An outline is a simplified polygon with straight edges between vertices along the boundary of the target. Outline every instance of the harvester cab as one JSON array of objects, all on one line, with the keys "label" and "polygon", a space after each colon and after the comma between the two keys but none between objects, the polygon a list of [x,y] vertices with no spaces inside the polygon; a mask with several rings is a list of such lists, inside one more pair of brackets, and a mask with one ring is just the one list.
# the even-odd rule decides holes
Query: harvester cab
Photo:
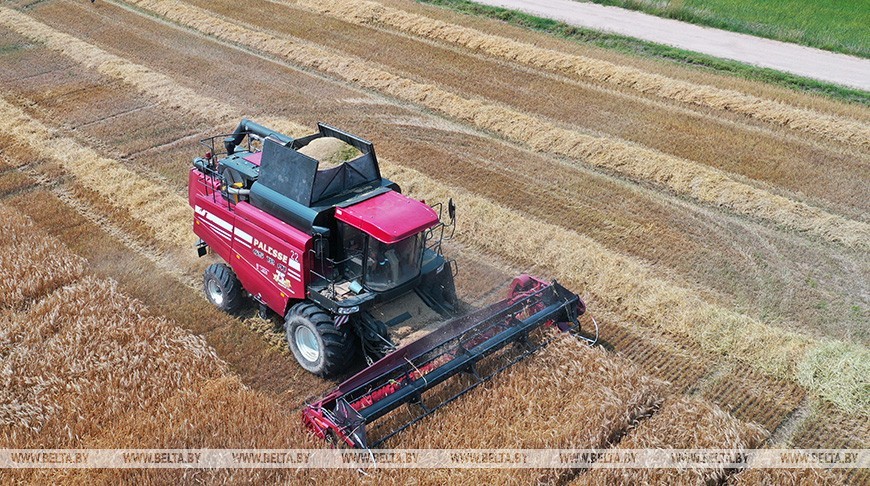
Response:
[{"label": "harvester cab", "polygon": [[[549,325],[595,343],[596,338],[582,337],[578,318],[586,311],[582,299],[559,284],[524,275],[515,278],[505,299],[458,318],[454,278],[456,266],[442,255],[442,240],[451,237],[455,228],[455,206],[449,201],[445,223],[442,205],[431,206],[402,194],[399,185],[382,177],[372,143],[322,123],[315,134],[295,139],[244,119],[232,134],[205,139],[206,156],[195,158],[189,177],[189,202],[194,210],[194,231],[200,239],[196,246],[201,257],[210,251],[224,260],[207,267],[204,278],[205,297],[220,309],[233,312],[248,297],[283,317],[287,343],[302,368],[324,377],[350,372],[355,357],[361,354],[369,365],[305,408],[302,421],[318,436],[357,448],[375,446],[547,344],[538,329]],[[306,154],[315,140],[333,138],[353,148],[353,158],[331,165]],[[419,322],[427,311],[435,329],[399,347],[391,339],[391,328],[412,318],[415,311]],[[383,432],[373,423],[404,404],[415,405],[420,412],[401,426]],[[468,377],[434,405],[431,390],[459,374]],[[222,138],[224,156],[215,156],[216,143]],[[491,364],[497,357],[507,364]]]}]

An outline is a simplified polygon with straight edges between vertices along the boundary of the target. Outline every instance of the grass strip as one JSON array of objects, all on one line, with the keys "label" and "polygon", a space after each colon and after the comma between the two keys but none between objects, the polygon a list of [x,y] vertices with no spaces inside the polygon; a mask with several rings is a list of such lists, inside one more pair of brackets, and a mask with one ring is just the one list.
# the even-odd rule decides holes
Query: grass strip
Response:
[{"label": "grass strip", "polygon": [[477,4],[466,0],[416,0],[420,3],[441,6],[461,13],[479,16],[503,21],[512,25],[550,34],[583,44],[614,50],[620,53],[669,62],[709,72],[734,76],[753,81],[760,81],[784,87],[801,92],[820,95],[840,101],[870,106],[870,92],[841,86],[762,67],[716,57],[629,37],[571,25],[566,23],[504,8]]}]

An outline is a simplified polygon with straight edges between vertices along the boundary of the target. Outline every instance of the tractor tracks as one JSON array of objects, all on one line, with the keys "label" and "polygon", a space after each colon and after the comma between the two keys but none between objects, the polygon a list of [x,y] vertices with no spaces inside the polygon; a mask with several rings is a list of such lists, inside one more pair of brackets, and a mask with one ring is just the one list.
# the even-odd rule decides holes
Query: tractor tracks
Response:
[{"label": "tractor tracks", "polygon": [[[40,188],[51,194],[80,217],[144,261],[161,274],[180,284],[197,303],[192,305],[211,308],[202,295],[200,282],[190,272],[189,260],[180,257],[177,247],[167,247],[158,243],[154,238],[145,235],[133,236],[137,232],[115,222],[115,218],[125,218],[123,214],[107,214],[106,209],[85,200],[74,187],[78,182],[74,176],[69,182],[58,178],[57,169],[46,169],[47,161],[22,164],[12,160],[8,154],[2,154],[3,158],[12,166],[11,170],[25,175],[33,184],[4,195],[4,199],[19,198],[26,193],[31,193]],[[270,360],[292,370],[284,379],[262,382],[262,377],[252,378],[238,360],[251,358],[223,352],[222,356],[241,376],[248,385],[279,396],[295,388],[288,380],[298,373],[293,360],[288,354],[282,334],[276,332],[271,324],[265,326],[263,319],[225,316],[220,319],[232,322],[259,336],[261,360]],[[198,334],[202,334],[201,324],[193,325],[182,317],[175,316],[174,320],[180,325]],[[291,395],[286,397],[293,406],[299,406],[299,401],[311,393],[310,389],[299,390],[304,396]],[[212,346],[219,347],[215,341],[216,337],[206,334],[206,338]],[[165,306],[167,302],[148,302],[152,308]],[[309,384],[315,388],[327,386],[326,381],[321,384]]]},{"label": "tractor tracks", "polygon": [[274,3],[305,8],[349,22],[384,26],[420,37],[439,40],[514,62],[568,75],[580,79],[591,80],[678,102],[735,112],[771,123],[780,124],[793,130],[811,133],[844,142],[866,147],[870,144],[870,126],[864,123],[755,97],[744,93],[691,83],[595,59],[558,52],[498,36],[483,33],[467,27],[440,21],[368,1],[363,2],[340,0],[326,4],[312,0],[267,0]]},{"label": "tractor tracks", "polygon": [[[608,263],[617,263],[616,267],[621,271],[626,264],[621,259],[617,259],[611,262],[613,255],[609,252],[594,253],[602,250],[596,245],[592,244],[582,237],[572,237],[571,241],[576,244],[577,249],[573,251],[585,251],[580,248],[591,248],[590,253],[576,255],[582,263],[578,268],[578,263],[564,260],[564,255],[556,257],[556,261],[560,261],[564,263],[570,263],[570,265],[564,269],[560,269],[558,264],[553,263],[556,267],[550,266],[547,268],[555,273],[559,273],[568,272],[567,268],[578,269],[577,275],[581,275],[591,273],[583,270],[582,265],[589,264],[588,256],[605,256]],[[486,221],[486,217],[494,215],[498,218],[508,221],[513,221],[510,225],[516,225],[518,221],[523,221],[527,218],[523,218],[514,211],[508,211],[504,208],[481,199],[470,194],[464,194],[463,197],[468,199],[471,205],[478,208],[478,216],[484,216],[478,221],[482,221],[480,230],[481,234],[491,230],[498,230],[498,228],[491,228],[492,222]],[[165,96],[168,104],[182,110],[186,108],[186,103],[199,103],[205,101],[210,101],[190,90],[189,91],[197,97],[187,96],[180,103],[175,97],[177,85],[162,83],[158,86],[143,83],[138,85],[134,82],[133,84],[139,89],[153,94],[160,93],[160,96]],[[550,242],[545,242],[542,246],[537,240],[520,242],[513,248],[496,248],[488,244],[475,244],[471,241],[466,240],[470,245],[487,253],[494,253],[502,255],[513,250],[518,250],[522,253],[527,253],[529,254],[519,259],[520,263],[527,264],[534,254],[535,249],[546,248],[547,257],[551,251]],[[417,187],[421,187],[424,194],[436,196],[433,199],[443,198],[445,190],[448,193],[455,190],[456,188],[439,185],[433,185],[430,179],[415,171],[404,170],[400,168],[396,168],[397,172],[401,172],[408,176],[408,180],[417,180]],[[525,222],[535,229],[541,229],[548,234],[556,230],[549,225],[544,225],[532,224],[532,221]],[[122,76],[133,75],[130,73],[143,74],[149,74],[145,72],[133,70],[133,71],[122,73],[119,71],[115,72],[115,76]],[[498,233],[499,237],[507,235],[502,241],[509,241],[516,236],[514,235]],[[583,286],[582,277],[573,276],[574,282]],[[651,317],[645,312],[641,312],[642,317]],[[127,68],[134,67],[128,62]],[[496,222],[494,224],[498,225],[500,223]],[[533,253],[528,253],[529,249]],[[641,272],[643,275],[647,272]],[[117,164],[117,160],[113,163]]]},{"label": "tractor tracks", "polygon": [[[490,176],[499,179],[475,190],[508,206],[523,209],[531,215],[572,230],[583,226],[595,239],[624,253],[654,262],[671,246],[681,248],[680,255],[703,253],[710,242],[699,242],[699,228],[691,228],[681,233],[680,223],[687,220],[702,221],[705,225],[716,220],[706,231],[716,233],[749,224],[744,220],[733,216],[727,211],[696,204],[679,195],[658,191],[653,183],[638,184],[630,179],[609,171],[583,167],[562,157],[549,157],[535,163],[554,162],[564,165],[567,170],[557,177],[552,176],[553,168],[532,166],[521,155],[506,162],[491,163],[489,158],[476,159],[473,164],[438,164],[447,175],[438,175],[441,180],[461,180],[464,187],[473,187],[461,173],[476,170],[478,166],[486,167]],[[37,22],[26,23],[25,16],[18,22],[29,27],[28,34],[48,39],[53,47],[75,44],[76,50],[67,53],[76,58],[86,59],[107,76],[124,79],[146,95],[159,97],[168,108],[179,114],[185,112],[183,100],[199,108],[213,106],[217,116],[233,110],[225,102],[199,95],[191,89],[170,83],[171,79],[115,56],[108,56],[94,47],[66,34],[58,36]],[[301,70],[290,63],[261,55],[250,49],[179,26],[162,18],[149,16],[148,20],[203,39],[209,39],[218,45],[247,53],[281,68],[288,68],[316,79],[329,80],[330,84],[346,84],[310,70]],[[530,193],[534,188],[520,189],[520,195],[530,201],[545,197],[552,200],[536,205],[518,202],[499,193],[499,184],[507,184],[510,191],[516,191],[518,178],[538,174],[547,171],[549,178],[562,182],[548,185],[548,193],[536,197]],[[624,226],[620,224],[625,218],[611,210],[609,206],[601,207],[600,197],[613,188],[623,192],[622,196],[642,200],[653,199],[656,204],[642,203],[640,217],[630,217]],[[534,152],[524,146],[501,140],[475,128],[475,135],[493,144],[534,156]],[[760,235],[776,238],[779,244],[790,244],[791,235],[776,228],[766,228],[759,222]],[[729,252],[732,248],[711,248],[708,255],[694,257],[707,261]],[[579,188],[591,185],[594,197],[580,196],[564,187],[573,185]],[[544,208],[559,206],[572,209],[561,221]],[[144,14],[135,8],[122,5],[126,20]],[[635,219],[663,221],[661,226],[638,225]],[[679,262],[677,273],[686,274],[688,268],[698,269],[697,265],[686,266]],[[698,288],[704,293],[711,288],[720,293],[722,288],[709,284]],[[288,133],[302,133],[298,125],[293,123]],[[349,84],[349,89],[366,93],[367,91]],[[644,236],[651,231],[657,233],[652,239]],[[729,222],[726,229],[719,223],[723,219]],[[506,177],[505,171],[511,172],[518,177]],[[590,218],[601,219],[589,226]],[[459,126],[456,122],[445,119],[448,124]],[[690,275],[690,281],[698,281],[696,275]],[[107,15],[106,11],[98,13],[101,18]],[[110,70],[106,69],[107,64],[115,67]],[[517,164],[529,166],[523,170]],[[714,247],[721,243],[711,242]]]},{"label": "tractor tracks", "polygon": [[182,271],[180,266],[174,261],[167,258],[167,254],[159,251],[154,243],[147,243],[131,236],[129,232],[116,225],[111,219],[103,214],[94,206],[75,196],[64,183],[50,178],[32,166],[23,166],[17,170],[27,175],[38,185],[49,191],[84,218],[100,228],[125,246],[144,258],[161,271],[192,290],[199,291],[201,286],[198,280],[193,278],[190,274]]},{"label": "tractor tracks", "polygon": [[167,4],[160,1],[139,0],[131,3],[137,7],[175,22],[182,26],[216,38],[220,38],[341,79],[432,110],[520,144],[525,144],[541,152],[568,157],[578,163],[616,172],[636,182],[646,182],[695,200],[704,205],[712,205],[788,228],[801,233],[810,233],[850,248],[870,248],[870,225],[845,218],[738,181],[725,172],[617,139],[598,137],[560,126],[545,119],[481,99],[466,97],[425,82],[419,82],[385,70],[371,62],[338,53],[282,33],[273,33],[250,29],[205,10],[185,4]]}]

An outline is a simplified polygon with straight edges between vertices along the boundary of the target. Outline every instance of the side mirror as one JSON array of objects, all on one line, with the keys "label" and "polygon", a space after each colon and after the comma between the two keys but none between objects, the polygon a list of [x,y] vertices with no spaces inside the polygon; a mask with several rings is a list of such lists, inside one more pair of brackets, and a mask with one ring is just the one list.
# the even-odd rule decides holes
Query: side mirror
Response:
[{"label": "side mirror", "polygon": [[448,214],[451,220],[451,221],[455,219],[456,206],[452,198],[450,198],[448,202]]}]

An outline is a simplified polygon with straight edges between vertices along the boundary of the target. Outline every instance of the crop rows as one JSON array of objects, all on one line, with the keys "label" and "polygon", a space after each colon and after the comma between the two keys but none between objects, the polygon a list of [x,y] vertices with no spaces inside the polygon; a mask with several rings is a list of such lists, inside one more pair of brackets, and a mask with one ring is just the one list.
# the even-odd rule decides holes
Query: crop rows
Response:
[{"label": "crop rows", "polygon": [[[797,372],[796,366],[800,363],[804,374],[815,376],[801,359],[807,341],[737,315],[704,305],[684,289],[676,288],[654,278],[640,277],[649,273],[635,262],[628,263],[578,234],[576,243],[571,243],[561,231],[533,221],[523,222],[522,227],[537,229],[529,241],[521,241],[499,233],[509,229],[525,218],[468,194],[468,199],[462,199],[471,214],[488,214],[489,218],[471,218],[487,226],[477,231],[474,226],[467,229],[468,233],[493,235],[492,242],[514,240],[515,249],[499,244],[497,249],[477,241],[466,242],[471,246],[478,246],[491,253],[513,255],[533,254],[532,248],[544,249],[544,255],[553,241],[579,249],[566,254],[561,247],[552,249],[553,255],[543,267],[559,276],[564,275],[567,282],[583,285],[572,278],[588,275],[597,280],[588,283],[595,295],[644,295],[643,301],[622,300],[620,310],[626,315],[639,317],[645,321],[665,323],[669,332],[696,337],[706,351],[725,352],[759,365],[757,357],[770,352],[770,345],[779,350],[774,359],[761,363],[765,371],[777,376],[788,376]],[[832,361],[844,356],[842,372],[831,376],[826,380],[808,384],[846,408],[860,406],[861,349],[842,345],[836,349]],[[442,187],[417,172],[405,170],[397,177],[419,197],[437,200],[462,193],[456,190],[442,190],[432,194],[431,188]],[[164,78],[154,96],[163,96],[175,103],[176,88]],[[19,118],[15,126],[33,133],[44,133],[45,128],[24,121],[10,111],[9,120]],[[145,69],[126,62],[123,72],[132,73],[133,84],[144,73],[151,76]],[[158,191],[144,180],[133,184],[142,195]],[[174,204],[162,205],[160,211],[184,211],[184,205],[179,198]],[[637,289],[648,282],[642,291],[625,291],[626,283]],[[205,101],[200,96],[195,102],[221,106],[218,102]],[[161,218],[151,223],[154,228],[164,228]],[[58,147],[77,147],[73,141],[66,141]],[[298,125],[284,125],[292,129],[289,133],[298,133]],[[826,361],[808,363],[822,368]],[[706,327],[698,333],[696,322]],[[732,336],[731,341],[723,341],[722,336]],[[118,180],[130,180],[128,173]],[[623,268],[623,272],[614,272],[611,268]],[[46,151],[45,145],[33,149]],[[114,193],[111,185],[105,193]],[[180,223],[182,218],[168,219]],[[100,58],[91,52],[90,58]]]},{"label": "crop rows", "polygon": [[[750,322],[744,323],[736,316],[723,319],[717,315],[719,319],[708,317],[719,312],[702,311],[700,317],[694,318],[710,326],[709,331],[701,333],[702,346],[706,349],[724,352],[742,352],[748,362],[758,362],[753,358],[760,355],[752,353],[766,353],[768,344],[783,351],[772,353],[778,361],[764,363],[765,370],[779,376],[793,374],[793,364],[800,359],[804,343],[797,337],[782,339],[779,332],[761,332],[762,328]],[[813,389],[827,388],[828,396],[837,396],[840,404],[848,408],[854,408],[860,399],[857,393],[859,369],[847,368],[846,373],[830,377],[836,384],[829,387],[828,383],[817,383]],[[692,315],[696,316],[697,307],[691,299],[687,300],[679,294],[670,298],[677,303],[671,304],[667,301],[660,303],[660,307],[649,308],[643,313],[631,308],[628,314],[642,317],[650,320],[656,316],[658,321],[667,319],[659,311],[666,308],[683,306],[692,308]],[[847,362],[855,362],[862,352],[860,348],[844,346],[835,343],[830,346],[840,350],[838,356],[847,355]],[[606,287],[593,285],[593,291],[598,295],[616,294],[621,295],[624,291],[613,291]],[[582,272],[578,271],[568,272],[573,275],[610,275],[604,270]],[[511,226],[497,226],[494,230],[476,231],[475,234],[486,234],[493,235],[495,231]],[[572,246],[577,247],[588,248],[593,245],[585,242]],[[663,300],[670,289],[656,292]],[[420,188],[434,186],[427,182],[414,185]],[[478,210],[478,214],[490,214],[489,208]],[[549,260],[553,266],[559,266],[559,258]],[[427,194],[418,190],[417,194],[431,199],[431,193]],[[530,254],[526,248],[512,253]],[[643,273],[632,268],[631,275],[642,275]],[[693,331],[686,329],[678,334],[693,334]],[[721,336],[731,336],[731,341],[723,341]],[[420,174],[404,179],[412,182]],[[677,325],[670,319],[671,330]],[[438,191],[447,193],[437,195],[444,196],[450,195],[448,191]],[[694,319],[683,317],[682,322]],[[765,335],[772,336],[767,340],[761,337]],[[554,237],[551,241],[557,241],[561,238]],[[529,226],[534,227],[534,223],[529,221]],[[497,236],[491,241],[500,241]],[[738,332],[745,338],[737,337]],[[516,221],[514,216],[507,218]],[[533,242],[529,247],[536,247]],[[577,259],[572,264],[577,266]],[[816,366],[823,366],[820,361]]]},{"label": "crop rows", "polygon": [[[731,449],[736,453],[741,450],[757,448],[765,437],[765,432],[758,426],[742,423],[708,402],[694,398],[669,398],[650,419],[641,422],[619,444],[616,449]],[[633,482],[648,484],[703,484],[722,483],[727,472],[723,469],[594,469],[578,477],[571,485],[609,485]]]},{"label": "crop rows", "polygon": [[[531,248],[538,248],[538,256],[547,256],[544,268],[560,276],[568,283],[577,285],[576,276],[587,276],[587,285],[598,295],[643,295],[643,300],[623,299],[621,310],[627,315],[639,316],[648,322],[659,322],[675,334],[701,336],[701,346],[709,351],[727,352],[750,363],[775,349],[774,358],[763,363],[765,371],[782,377],[794,373],[796,363],[800,362],[803,349],[809,342],[798,336],[767,327],[748,318],[706,305],[688,291],[665,283],[651,276],[640,264],[623,259],[580,235],[573,235],[579,242],[571,244],[562,231],[533,221],[524,221],[522,227],[536,229],[527,239],[520,240],[506,233],[524,217],[475,196],[447,188],[410,169],[394,169],[392,176],[402,181],[411,193],[424,199],[443,200],[453,195],[472,216],[470,226],[464,230],[471,234],[489,234],[496,246],[488,246],[481,240],[467,241],[467,245],[481,247],[488,252],[507,256],[532,254]],[[147,181],[141,181],[120,164],[101,157],[72,140],[63,140],[63,144],[38,144],[32,149],[45,151],[43,155],[61,160],[101,162],[72,165],[74,174],[78,170],[89,174],[95,167],[123,171],[123,176],[99,179],[108,186],[104,192],[110,196],[116,188],[115,183],[122,182],[144,196],[159,191]],[[829,377],[829,381],[817,382],[816,387],[831,391],[830,399],[838,399],[841,406],[850,407],[860,406],[860,353],[843,344],[834,356],[857,362],[854,366],[846,366],[841,374]],[[181,235],[186,226],[184,217],[162,218],[162,214],[184,214],[186,203],[178,197],[174,202],[155,205],[156,215],[148,211],[140,212],[142,218],[157,231],[167,232],[172,228]],[[48,129],[5,102],[0,101],[0,112],[12,123],[9,131],[41,135],[30,140],[49,139]],[[84,158],[64,159],[62,154],[53,153],[54,147],[84,155]],[[123,202],[135,210],[141,199],[131,198]],[[565,252],[563,246],[553,247],[553,242],[568,243],[575,251]],[[721,335],[731,335],[733,341],[723,343]],[[636,290],[627,292],[621,287],[631,285]],[[513,247],[503,244],[512,240]],[[164,194],[164,200],[175,196]],[[825,362],[812,362],[819,367]],[[703,323],[704,329],[693,323]]]},{"label": "crop rows", "polygon": [[799,231],[813,233],[850,247],[867,248],[870,243],[870,226],[863,222],[850,220],[737,181],[717,170],[618,140],[592,136],[557,126],[545,120],[508,108],[461,96],[433,85],[414,81],[384,70],[365,61],[336,53],[284,36],[280,37],[248,28],[213,15],[204,10],[184,4],[154,0],[143,0],[132,3],[147,10],[207,34],[276,56],[302,66],[321,71],[404,100],[419,104],[540,151],[568,157],[621,174],[632,179],[654,183],[673,191],[713,206],[726,207],[736,212],[762,218]]},{"label": "crop rows", "polygon": [[[580,224],[569,230],[532,202],[521,209],[475,191],[467,181],[436,176],[389,153],[381,167],[411,195],[433,201],[454,197],[462,208],[458,237],[450,251],[472,263],[470,275],[461,276],[463,293],[484,303],[516,268],[534,268],[591,297],[594,305],[607,308],[601,323],[606,344],[645,368],[641,372],[608,353],[591,353],[561,342],[410,430],[395,446],[485,446],[506,447],[508,436],[539,447],[634,447],[644,447],[671,434],[689,444],[759,444],[758,429],[741,421],[754,421],[771,431],[802,402],[804,388],[838,406],[827,410],[857,429],[854,444],[862,444],[867,432],[859,419],[868,407],[862,389],[869,361],[865,347],[842,340],[819,340],[804,332],[792,332],[739,311],[728,310],[722,300],[656,266],[586,236]],[[265,110],[262,105],[247,105],[240,98],[209,95],[122,53],[118,56],[12,9],[0,8],[0,23],[120,85],[107,90],[134,92],[155,106],[142,109],[142,120],[162,111],[177,114],[178,120],[160,121],[167,134],[125,141],[123,127],[110,127],[103,142],[76,127],[72,113],[63,113],[61,102],[48,109],[27,105],[27,99],[4,95],[0,107],[4,120],[3,148],[71,189],[73,198],[93,196],[93,206],[142,225],[186,275],[199,266],[179,244],[189,240],[188,207],[180,192],[185,175],[169,157],[184,153],[183,141],[173,140],[172,131],[192,119],[197,131],[208,125],[228,127],[244,113],[259,113],[256,119],[293,136],[309,132],[297,110]],[[615,139],[594,136],[487,101],[451,93],[436,85],[397,76],[362,79],[379,67],[287,36],[234,27],[224,39],[256,52],[438,111],[465,124],[497,133],[525,146],[582,160],[643,182],[659,181],[658,185],[703,202],[703,183],[738,184],[734,201],[758,196],[764,217],[794,229],[804,224],[818,235],[860,250],[867,242],[866,225],[784,197],[719,171]],[[87,434],[89,447],[111,447],[124,437],[142,437],[154,444],[214,444],[243,447],[274,436],[276,447],[310,443],[294,426],[296,413],[268,414],[275,398],[245,390],[237,376],[222,376],[179,389],[150,419],[134,413],[115,419],[106,434]],[[380,26],[568,76],[572,73],[522,56],[510,49],[540,48],[516,42],[496,53],[495,38],[466,27],[436,21],[372,3],[339,2],[329,7],[331,16],[362,25]],[[81,277],[81,262],[71,255],[45,251],[40,258],[70,258],[80,264],[44,266],[70,270],[70,275],[24,271],[35,279],[12,298],[11,309]],[[744,112],[745,104],[732,110],[733,97],[717,107],[795,130],[842,141],[844,127],[866,129],[862,123],[831,115],[813,119],[848,121],[820,128]],[[25,176],[14,170],[0,177],[0,195],[13,195],[15,205],[50,225],[49,206],[30,205],[15,189]],[[479,483],[483,478],[441,470],[431,474],[407,471],[397,475],[377,475],[377,481],[434,483],[447,480]],[[576,410],[588,410],[591,403],[606,403],[596,420],[568,414],[566,431],[552,427],[560,396],[576,397]],[[226,20],[181,3],[164,13],[193,12],[196,16],[175,18],[178,23],[199,26],[208,36],[218,35],[199,22],[206,17],[216,30]],[[674,382],[671,389],[679,393],[700,386],[699,395],[718,404],[670,397],[660,410],[656,406],[666,393],[643,373]],[[822,431],[823,417],[814,417],[798,430],[797,440],[807,446],[842,428],[835,424]],[[822,480],[811,472],[752,472],[730,478]],[[662,89],[629,82],[618,87],[675,101],[712,107],[710,100],[670,99]],[[525,483],[539,479],[570,479],[553,470],[500,475],[506,482]],[[673,173],[661,173],[655,164],[633,173],[623,160],[635,162],[649,156],[664,167],[677,160],[686,164]],[[295,480],[351,481],[356,473],[297,473]],[[490,168],[473,171],[473,162],[458,166],[455,174],[487,182]],[[213,416],[186,416],[180,411],[208,408],[223,395],[230,397]],[[485,411],[478,418],[494,430],[468,430],[468,410]],[[579,475],[575,481],[601,483],[610,477],[598,470]],[[593,379],[571,368],[571,363],[608,370]],[[110,152],[123,144],[131,156],[148,164],[136,166]],[[223,478],[288,478],[282,475],[218,473]],[[297,407],[305,390],[293,389],[280,401]],[[160,154],[153,162],[166,180],[149,177],[152,162],[140,153]],[[547,55],[602,67],[592,61],[552,51]],[[117,289],[98,280],[84,281],[93,286],[115,296]],[[272,322],[245,321],[270,336]],[[236,414],[246,417],[235,429],[221,423]],[[448,111],[453,102],[460,109],[476,110],[474,117]],[[75,103],[86,103],[90,89],[83,84]],[[167,321],[147,316],[141,320],[158,329]],[[154,141],[169,140],[168,154],[155,150]],[[574,72],[578,79],[606,84],[610,81]],[[689,471],[673,480],[698,479],[699,471]],[[27,311],[7,311],[1,319],[15,319]],[[785,201],[786,212],[770,208],[771,201]],[[539,410],[542,415],[527,417],[519,411]],[[123,476],[131,480],[145,476],[131,471]],[[657,442],[662,447],[676,447],[678,442]],[[231,346],[220,346],[220,354],[232,353]],[[429,141],[429,131],[412,134]],[[276,3],[310,6],[306,1]],[[521,176],[520,168],[503,179]],[[744,209],[735,212],[749,214],[760,209]],[[149,8],[162,2],[139,2]],[[533,392],[548,387],[545,397]],[[82,243],[93,253],[95,243]],[[636,384],[632,394],[623,384]],[[27,268],[23,260],[10,266]],[[723,472],[709,472],[718,481]],[[434,144],[444,139],[431,134]]]},{"label": "crop rows", "polygon": [[[555,161],[477,136],[469,136],[445,123],[433,126],[424,116],[407,122],[406,110],[365,97],[337,84],[287,70],[282,63],[268,62],[236,49],[192,41],[200,38],[121,9],[110,9],[116,21],[130,25],[121,48],[125,55],[164,71],[189,88],[196,82],[203,82],[202,91],[224,102],[232,100],[242,113],[267,113],[275,109],[292,113],[294,119],[327,120],[340,126],[357,126],[370,139],[379,141],[379,153],[448,183],[461,186],[500,203],[574,232],[577,228],[616,251],[665,264],[692,281],[737,299],[727,303],[757,315],[783,315],[788,327],[822,328],[823,334],[841,337],[860,330],[857,319],[839,294],[860,298],[860,290],[833,276],[845,271],[857,278],[861,264],[856,260],[845,265],[839,249],[812,244],[796,235],[782,233],[644,189],[635,188],[619,180],[560,165]],[[103,21],[89,9],[66,3],[74,12],[47,4],[42,19],[115,51],[110,29],[79,28],[78,18],[88,18],[88,25]],[[191,137],[135,155],[137,166],[153,168],[183,191],[176,161],[188,158],[196,138]],[[88,125],[89,138],[122,138],[125,132],[140,133],[147,118],[145,110],[118,118],[135,126],[115,135],[122,125],[102,124],[109,132]],[[218,76],[208,62],[225,58],[251,75],[244,79]],[[791,281],[808,260],[814,262],[810,276],[821,284],[810,288]],[[153,55],[163,37],[185,47],[183,52],[166,52],[159,57]],[[376,118],[360,120],[358,102],[379,103]],[[43,104],[55,102],[27,90],[24,95]],[[757,260],[742,257],[746,247],[758,248]],[[286,75],[293,77],[292,89],[284,89],[281,79]],[[260,99],[250,85],[260,86],[270,96]],[[825,300],[832,312],[824,312],[811,304]],[[768,292],[770,286],[787,289],[771,299]],[[419,123],[425,129],[407,128],[401,123]],[[190,125],[208,126],[209,120],[197,120]],[[751,276],[735,280],[732,272]],[[775,272],[760,269],[759,265],[769,265]],[[221,125],[209,133],[229,130]],[[159,117],[161,125],[174,117]],[[103,152],[117,157],[109,146]],[[168,101],[163,106],[174,109],[175,104]],[[186,136],[186,123],[178,136]],[[168,126],[162,139],[169,139]],[[264,79],[277,80],[265,85]],[[539,179],[540,185],[528,183]],[[52,110],[63,110],[62,104]]]},{"label": "crop rows", "polygon": [[474,29],[411,13],[370,1],[354,2],[343,0],[326,4],[310,0],[274,1],[274,3],[297,6],[335,17],[347,22],[384,26],[422,37],[439,40],[508,60],[586,80],[591,80],[674,101],[734,112],[797,130],[827,137],[843,142],[870,147],[870,126],[859,121],[809,110],[731,90],[705,86],[646,72],[642,70],[583,56],[572,55],[528,44],[504,37],[486,34]]},{"label": "crop rows", "polygon": [[[285,35],[366,61],[394,74],[501,105],[580,131],[628,141],[683,159],[717,168],[738,178],[742,176],[775,187],[761,187],[787,197],[815,204],[835,213],[847,210],[846,216],[863,220],[862,204],[855,196],[861,189],[851,177],[867,171],[858,160],[866,152],[857,147],[792,131],[779,125],[760,123],[748,117],[646,97],[636,92],[607,88],[515,62],[511,62],[452,44],[375,25],[344,20],[337,16],[323,15],[301,6],[293,8],[263,0],[254,0],[250,5],[264,14],[251,20],[227,0],[208,1],[190,0],[188,2],[251,28],[281,36]],[[824,169],[817,164],[824,159]],[[408,3],[400,8],[412,8]]]},{"label": "crop rows", "polygon": [[94,182],[91,187],[109,199],[130,210],[134,216],[150,226],[159,240],[169,242],[183,241],[189,233],[189,223],[186,219],[185,200],[175,194],[160,190],[151,183],[116,161],[100,156],[90,148],[84,147],[71,139],[54,135],[51,130],[5,100],[0,99],[0,112],[8,134],[28,143],[32,149],[42,156],[62,163],[64,168],[77,178]]},{"label": "crop rows", "polygon": [[[286,427],[287,415],[276,415],[268,397],[246,390],[201,338],[189,334],[164,319],[151,315],[143,305],[119,293],[115,283],[87,276],[82,279],[79,265],[75,283],[47,295],[30,296],[35,302],[3,326],[6,344],[1,365],[15,373],[6,373],[3,443],[24,446],[96,448],[114,447],[157,448],[247,447],[254,439],[264,448],[263,437],[279,446],[290,443],[297,447],[317,445],[297,428]],[[636,367],[600,349],[592,349],[565,335],[536,356],[496,379],[489,390],[478,389],[463,399],[463,408],[486,411],[475,415],[492,428],[468,428],[464,416],[438,417],[439,430],[423,422],[404,435],[400,446],[411,448],[513,444],[517,447],[604,447],[624,433],[637,420],[652,412],[661,400],[664,384],[643,376]],[[11,236],[26,232],[32,242],[49,239],[32,229],[31,222],[7,209],[2,215]],[[432,484],[456,474],[443,469],[435,473],[412,471],[383,478],[395,484],[412,479]],[[72,481],[76,476],[133,479],[143,474],[135,471],[67,472],[60,476]],[[519,476],[503,471],[505,482],[517,483],[554,476],[563,472],[526,470]],[[351,477],[354,472],[304,472],[319,480]],[[221,470],[207,474],[227,479],[252,478]],[[51,262],[51,257],[33,255],[33,266]],[[21,472],[22,476],[38,482],[42,472]],[[498,407],[489,406],[493,392],[501,396]],[[51,281],[55,286],[70,279],[58,275]],[[187,473],[169,472],[160,474],[178,479]],[[561,425],[552,429],[553,417],[558,417]],[[466,474],[460,480],[466,484],[474,479]],[[1,267],[5,274],[18,268]],[[535,393],[545,387],[551,394]],[[66,254],[64,246],[56,253]]]}]

